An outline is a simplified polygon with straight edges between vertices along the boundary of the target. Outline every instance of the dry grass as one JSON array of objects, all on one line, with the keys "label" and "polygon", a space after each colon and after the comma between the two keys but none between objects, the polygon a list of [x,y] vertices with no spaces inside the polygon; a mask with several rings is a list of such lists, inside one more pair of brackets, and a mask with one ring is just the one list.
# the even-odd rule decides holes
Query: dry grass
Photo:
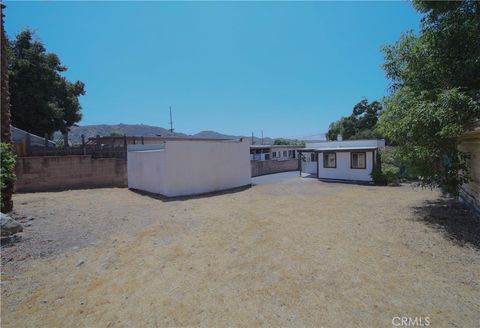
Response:
[{"label": "dry grass", "polygon": [[[168,202],[122,189],[106,189],[15,195],[18,215],[35,215],[33,225],[27,228],[22,242],[4,249],[2,297],[2,327],[80,327],[265,326],[389,327],[393,316],[429,317],[433,327],[473,327],[479,325],[480,291],[479,277],[480,251],[467,241],[460,245],[448,236],[448,229],[440,229],[423,220],[429,216],[418,211],[425,203],[438,200],[439,195],[432,191],[415,191],[408,187],[377,187],[322,183],[316,180],[299,178],[278,183],[258,186],[236,193]],[[8,261],[12,257],[24,259]]]}]

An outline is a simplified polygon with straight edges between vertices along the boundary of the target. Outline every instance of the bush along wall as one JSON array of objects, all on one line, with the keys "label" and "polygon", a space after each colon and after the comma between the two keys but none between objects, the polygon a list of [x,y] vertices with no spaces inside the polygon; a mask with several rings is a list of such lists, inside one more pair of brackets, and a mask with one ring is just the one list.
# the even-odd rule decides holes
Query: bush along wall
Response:
[{"label": "bush along wall", "polygon": [[12,150],[9,144],[5,143],[0,143],[0,152],[1,164],[0,177],[1,199],[1,212],[5,213],[11,211],[13,207],[12,197],[13,191],[13,186],[16,179],[15,172],[14,174],[16,159],[16,155]]}]

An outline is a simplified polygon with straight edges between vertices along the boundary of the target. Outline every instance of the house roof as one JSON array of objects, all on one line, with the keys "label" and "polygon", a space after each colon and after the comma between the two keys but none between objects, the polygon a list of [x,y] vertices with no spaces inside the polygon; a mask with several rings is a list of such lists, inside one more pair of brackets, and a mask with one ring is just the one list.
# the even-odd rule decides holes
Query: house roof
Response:
[{"label": "house roof", "polygon": [[[14,126],[10,126],[11,130],[11,137],[12,143],[16,144],[20,144],[27,140],[27,134],[30,138],[30,144],[33,146],[37,146],[44,147],[45,145],[45,138],[36,135],[15,127]],[[47,140],[49,147],[55,147],[56,145],[53,141]]]},{"label": "house roof", "polygon": [[381,139],[373,139],[369,140],[355,140],[335,141],[331,141],[308,143],[306,144],[306,148],[311,149],[318,151],[324,151],[328,150],[332,151],[363,150],[369,150],[381,148],[385,148],[385,140]]},{"label": "house roof", "polygon": [[304,148],[303,146],[293,145],[250,145],[250,148],[253,149],[257,149],[274,148]]},{"label": "house roof", "polygon": [[380,148],[377,146],[359,146],[355,147],[325,147],[313,148],[309,148],[301,151],[311,151],[309,152],[315,151],[319,152],[326,151],[351,151],[370,150],[374,150]]}]

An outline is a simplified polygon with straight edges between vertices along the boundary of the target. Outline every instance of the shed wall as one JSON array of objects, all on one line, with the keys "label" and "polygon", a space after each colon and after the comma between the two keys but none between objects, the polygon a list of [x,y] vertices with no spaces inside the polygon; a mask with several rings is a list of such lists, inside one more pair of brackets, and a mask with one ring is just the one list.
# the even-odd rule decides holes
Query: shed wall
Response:
[{"label": "shed wall", "polygon": [[176,196],[198,194],[234,188],[251,184],[251,173],[249,143],[245,141],[241,142],[183,141],[172,141],[166,143],[165,149],[166,155],[166,171],[165,178],[166,182],[164,195],[169,196]]},{"label": "shed wall", "polygon": [[161,150],[155,151],[129,151],[127,155],[128,187],[130,188],[137,189],[160,194],[165,194],[166,190],[165,157],[165,151]]},{"label": "shed wall", "polygon": [[160,194],[170,197],[199,194],[234,188],[251,184],[251,173],[249,147],[248,142],[224,141],[198,141],[181,140],[166,142],[163,150],[138,151],[132,148],[128,153],[128,187]]}]

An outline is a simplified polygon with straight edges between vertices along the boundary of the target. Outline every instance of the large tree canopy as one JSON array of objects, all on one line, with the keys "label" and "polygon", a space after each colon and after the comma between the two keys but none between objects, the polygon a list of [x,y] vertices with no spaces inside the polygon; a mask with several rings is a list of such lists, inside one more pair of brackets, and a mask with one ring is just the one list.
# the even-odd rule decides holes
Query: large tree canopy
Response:
[{"label": "large tree canopy", "polygon": [[469,123],[480,118],[480,2],[470,1],[446,2],[414,1],[415,8],[424,14],[419,35],[409,32],[403,35],[398,42],[384,48],[385,60],[384,68],[391,81],[391,94],[386,101],[386,107],[380,119],[379,130],[389,139],[399,145],[399,155],[405,160],[409,161],[425,186],[440,187],[447,192],[456,194],[462,184],[468,181],[468,154],[460,153],[457,149],[457,138],[462,134]]},{"label": "large tree canopy", "polygon": [[369,103],[367,99],[363,99],[355,105],[351,115],[347,117],[343,117],[339,120],[331,123],[327,135],[327,140],[336,140],[337,136],[342,135],[343,140],[358,139],[369,139],[376,138],[378,135],[375,130],[378,118],[382,110],[382,106],[380,102],[376,101]]},{"label": "large tree canopy", "polygon": [[35,39],[33,32],[28,29],[17,35],[16,39],[9,42],[9,83],[12,119],[12,125],[43,137],[46,133],[50,138],[55,131],[65,132],[73,125],[81,120],[81,107],[78,97],[85,94],[84,85],[80,80],[73,83],[68,81],[62,74],[68,69],[61,64],[59,57],[55,54],[47,52],[41,41]]}]

